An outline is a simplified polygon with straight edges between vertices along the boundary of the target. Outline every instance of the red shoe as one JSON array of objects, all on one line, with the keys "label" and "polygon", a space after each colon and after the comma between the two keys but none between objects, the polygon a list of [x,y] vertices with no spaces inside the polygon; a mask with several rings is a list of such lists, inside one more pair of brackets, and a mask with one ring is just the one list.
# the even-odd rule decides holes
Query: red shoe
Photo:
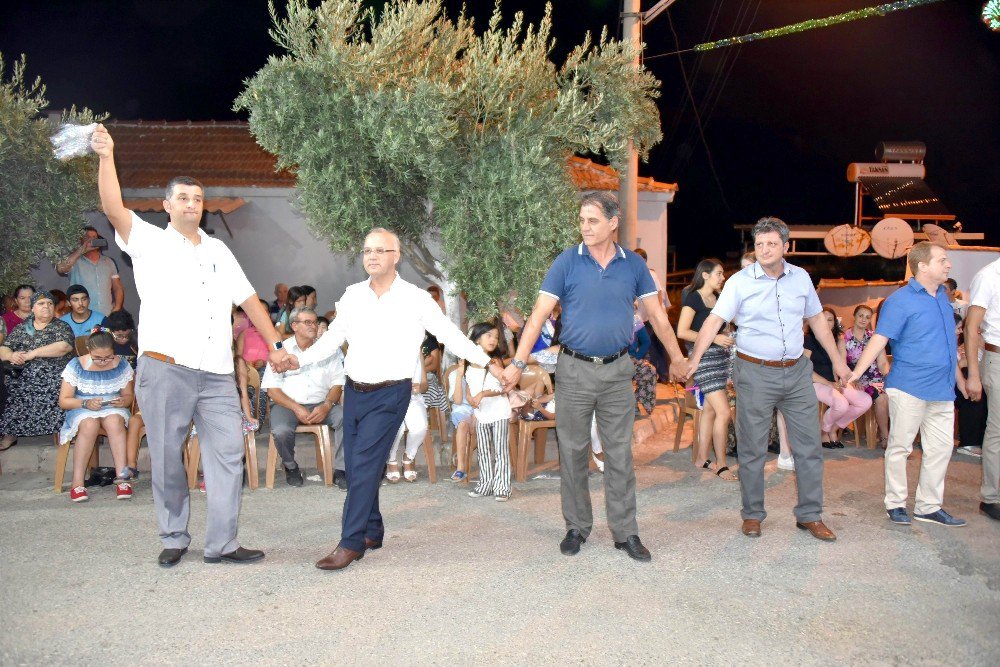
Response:
[{"label": "red shoe", "polygon": [[201,492],[202,493],[206,493],[206,487],[204,479],[201,479],[199,483],[199,488]]},{"label": "red shoe", "polygon": [[72,502],[84,502],[89,500],[89,496],[87,490],[84,486],[79,486],[71,489],[70,494],[70,498]]},{"label": "red shoe", "polygon": [[116,484],[116,496],[118,500],[127,500],[131,499],[133,494],[132,487],[129,483],[124,481]]}]

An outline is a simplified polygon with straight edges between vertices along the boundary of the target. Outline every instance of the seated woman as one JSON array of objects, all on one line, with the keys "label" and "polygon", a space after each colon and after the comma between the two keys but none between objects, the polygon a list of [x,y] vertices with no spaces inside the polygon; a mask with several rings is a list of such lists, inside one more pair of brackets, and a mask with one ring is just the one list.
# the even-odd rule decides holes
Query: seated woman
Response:
[{"label": "seated woman", "polygon": [[12,333],[16,327],[31,315],[32,310],[31,299],[35,292],[34,286],[27,284],[17,285],[11,295],[11,299],[13,303],[6,307],[2,317],[4,321],[8,335]]},{"label": "seated woman", "polygon": [[451,422],[455,430],[455,444],[456,470],[449,479],[454,482],[459,482],[465,480],[467,476],[467,462],[465,458],[469,440],[476,427],[476,423],[473,408],[466,398],[466,386],[465,377],[466,363],[465,359],[460,359],[445,381],[450,390],[449,401],[451,405]]},{"label": "seated woman", "polygon": [[[400,482],[400,465],[397,458],[400,443],[406,433],[406,442],[403,459],[402,478],[409,482],[415,482],[418,476],[415,467],[416,452],[424,441],[428,428],[427,410],[424,401],[424,393],[428,390],[422,357],[417,362],[412,379],[411,396],[404,418],[388,456],[385,477],[389,483],[394,484]],[[432,455],[425,452],[428,466],[435,465]]]},{"label": "seated woman", "polygon": [[[834,376],[832,360],[810,331],[804,336],[804,352],[813,363],[813,385],[818,400],[828,406],[821,423],[822,437],[821,445],[825,448],[844,448],[839,439],[840,431],[872,407],[872,399],[867,393],[850,385],[839,388]],[[845,342],[835,313],[830,307],[825,306],[823,312],[833,334],[840,355],[846,360]]]},{"label": "seated woman", "polygon": [[[884,378],[888,374],[889,366],[886,352],[882,351],[869,368],[859,377],[858,386],[871,397],[878,427],[878,445],[885,450],[889,429],[889,415],[888,398],[884,391]],[[863,304],[856,307],[853,313],[854,321],[852,328],[844,333],[844,342],[847,364],[853,370],[874,332],[872,325],[874,310],[870,307]]]},{"label": "seated woman", "polygon": [[[261,396],[250,397],[248,382],[248,367],[253,367],[262,373],[268,358],[269,348],[261,333],[257,330],[241,308],[237,307],[234,311],[235,368],[243,415],[243,427],[245,432],[255,431],[259,429],[259,419],[254,419],[253,414],[263,415],[266,408],[266,397],[264,390],[260,392]],[[256,413],[251,409],[252,401],[257,401],[258,408]]]},{"label": "seated woman", "polygon": [[307,305],[307,294],[303,287],[297,286],[289,288],[285,306],[280,312],[277,318],[275,325],[277,331],[283,338],[287,338],[293,335],[289,322],[291,312],[295,309],[303,307]]},{"label": "seated woman", "polygon": [[0,360],[9,364],[7,382],[7,404],[0,418],[0,452],[15,444],[18,436],[35,436],[57,433],[63,422],[64,414],[58,403],[61,373],[73,354],[75,339],[69,325],[54,316],[54,299],[46,291],[38,291],[31,298],[31,314],[9,334],[0,350]]},{"label": "seated woman", "polygon": [[634,334],[628,349],[629,354],[635,366],[634,383],[634,390],[636,402],[636,416],[640,416],[639,405],[643,407],[648,415],[651,415],[655,407],[656,397],[656,384],[657,376],[655,367],[646,357],[651,344],[651,338],[637,312],[634,316]]},{"label": "seated woman", "polygon": [[116,471],[116,497],[121,500],[131,499],[132,487],[126,479],[126,434],[134,392],[133,388],[134,370],[123,357],[114,353],[114,340],[109,330],[98,326],[86,341],[88,354],[70,360],[62,374],[62,384],[59,394],[59,406],[67,411],[59,437],[60,443],[66,444],[75,438],[72,488],[69,495],[72,502],[88,501],[89,497],[84,481],[85,471],[101,427],[106,432]]}]

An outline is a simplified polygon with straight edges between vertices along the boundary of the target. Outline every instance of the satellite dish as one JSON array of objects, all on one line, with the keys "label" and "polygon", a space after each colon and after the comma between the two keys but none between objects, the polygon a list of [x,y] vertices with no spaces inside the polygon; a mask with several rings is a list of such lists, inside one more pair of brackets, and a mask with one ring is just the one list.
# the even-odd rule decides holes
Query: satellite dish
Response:
[{"label": "satellite dish", "polygon": [[841,257],[852,257],[862,254],[870,247],[872,239],[867,230],[848,224],[833,227],[824,238],[824,245],[829,253]]},{"label": "satellite dish", "polygon": [[889,217],[882,220],[873,227],[871,234],[871,244],[877,254],[888,259],[897,259],[905,256],[914,243],[914,232],[906,221],[896,217]]},{"label": "satellite dish", "polygon": [[929,241],[934,244],[946,246],[957,245],[956,240],[953,235],[934,223],[928,223],[923,225],[921,229],[927,236]]}]

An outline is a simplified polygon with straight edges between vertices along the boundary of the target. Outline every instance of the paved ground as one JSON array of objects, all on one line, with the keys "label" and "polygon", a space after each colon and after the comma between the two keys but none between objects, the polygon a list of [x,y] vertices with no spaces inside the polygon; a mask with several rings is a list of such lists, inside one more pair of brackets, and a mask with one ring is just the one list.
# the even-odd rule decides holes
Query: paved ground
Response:
[{"label": "paved ground", "polygon": [[382,489],[388,528],[386,546],[345,571],[327,574],[312,567],[337,541],[343,493],[312,481],[300,490],[286,487],[244,493],[240,536],[245,545],[267,549],[265,562],[247,566],[203,564],[204,496],[193,496],[192,550],[178,567],[163,571],[153,562],[159,550],[147,476],[139,482],[133,501],[115,502],[111,486],[97,491],[89,504],[74,506],[50,490],[51,473],[17,473],[0,475],[0,664],[108,663],[113,664],[448,664],[665,664],[1000,664],[1000,525],[977,513],[978,460],[956,456],[949,470],[946,506],[970,526],[954,530],[921,523],[907,529],[890,525],[881,511],[881,459],[875,451],[850,449],[828,453],[826,522],[841,536],[836,544],[819,543],[794,527],[794,476],[768,466],[768,517],[760,540],[739,534],[739,486],[690,469],[689,451],[666,454],[669,428],[649,437],[637,449],[641,535],[655,556],[651,564],[636,563],[614,550],[605,524],[600,476],[593,477],[596,530],[576,558],[563,557],[556,546],[563,533],[557,480],[533,480],[516,486],[510,504],[466,498],[465,487],[447,482],[406,484]]}]

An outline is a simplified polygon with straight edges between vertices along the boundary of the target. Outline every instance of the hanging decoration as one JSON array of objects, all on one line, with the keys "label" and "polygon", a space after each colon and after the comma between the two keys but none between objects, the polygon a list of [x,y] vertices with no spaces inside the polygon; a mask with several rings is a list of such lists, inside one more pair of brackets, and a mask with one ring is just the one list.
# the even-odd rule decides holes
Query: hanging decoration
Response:
[{"label": "hanging decoration", "polygon": [[[696,45],[690,50],[697,51],[705,51],[757,41],[806,31],[819,28],[824,28],[853,21],[870,18],[934,3],[942,0],[898,0],[898,1],[843,13],[820,19],[813,19],[786,26]],[[992,17],[1000,26],[1000,0],[989,0],[983,10],[984,21],[994,30],[999,29],[990,22],[988,11],[992,5]]]},{"label": "hanging decoration", "polygon": [[1000,0],[989,0],[983,5],[982,16],[982,20],[990,30],[1000,32]]}]

